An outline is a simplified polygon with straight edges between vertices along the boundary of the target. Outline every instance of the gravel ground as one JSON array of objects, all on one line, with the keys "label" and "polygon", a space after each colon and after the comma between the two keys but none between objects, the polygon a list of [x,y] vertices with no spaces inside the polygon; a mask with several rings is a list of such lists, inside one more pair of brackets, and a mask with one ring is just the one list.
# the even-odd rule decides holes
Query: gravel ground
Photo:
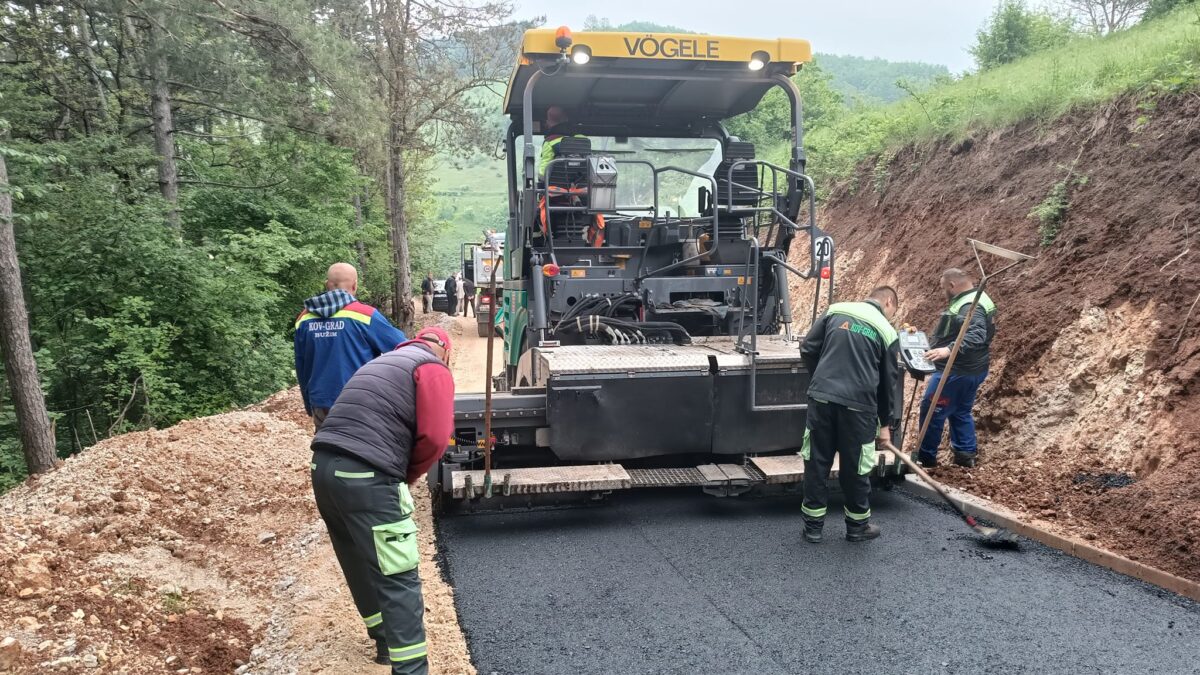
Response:
[{"label": "gravel ground", "polygon": [[[139,432],[110,438],[66,461],[62,467],[0,496],[0,672],[195,673],[368,675],[388,671],[369,662],[374,650],[357,615],[314,505],[309,480],[311,425],[300,404],[298,389],[278,394],[254,409],[188,421],[166,430]],[[417,501],[431,674],[474,675],[450,593],[434,562],[436,547],[427,491],[422,485],[413,495]]]},{"label": "gravel ground", "polygon": [[[619,493],[610,503],[593,508],[441,518],[438,529],[471,655],[480,673],[502,675],[714,672],[772,674],[819,672],[855,673],[1200,672],[1195,647],[1200,636],[1200,608],[1192,602],[1028,541],[1020,553],[983,550],[951,514],[903,493],[875,493],[876,520],[884,529],[883,538],[864,545],[844,542],[841,519],[830,519],[823,545],[807,545],[800,538],[799,502],[793,498],[719,500],[679,491]],[[841,510],[836,496],[830,513]]]}]

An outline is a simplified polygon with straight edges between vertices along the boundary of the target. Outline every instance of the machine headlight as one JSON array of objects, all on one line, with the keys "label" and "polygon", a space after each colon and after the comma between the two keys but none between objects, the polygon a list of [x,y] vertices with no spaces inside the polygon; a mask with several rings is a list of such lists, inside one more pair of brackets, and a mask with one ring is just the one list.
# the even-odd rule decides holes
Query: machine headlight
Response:
[{"label": "machine headlight", "polygon": [[751,71],[757,71],[762,70],[766,66],[770,59],[769,55],[763,51],[756,51],[752,56],[748,66]]},{"label": "machine headlight", "polygon": [[571,56],[573,62],[578,65],[585,65],[591,60],[591,49],[584,45],[577,45],[572,49]]}]

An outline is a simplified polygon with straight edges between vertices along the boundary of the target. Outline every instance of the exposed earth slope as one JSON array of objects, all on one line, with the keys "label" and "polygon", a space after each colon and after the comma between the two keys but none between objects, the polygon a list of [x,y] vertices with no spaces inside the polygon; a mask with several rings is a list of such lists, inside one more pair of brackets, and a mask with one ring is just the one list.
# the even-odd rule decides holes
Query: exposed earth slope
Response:
[{"label": "exposed earth slope", "polygon": [[[996,280],[988,291],[1000,308],[992,367],[978,406],[982,463],[976,470],[938,469],[938,477],[1092,540],[1129,557],[1195,580],[1200,575],[1200,256],[1200,96],[1157,99],[1154,106],[1130,99],[1066,117],[1049,126],[1025,125],[963,140],[909,148],[862,167],[852,181],[836,187],[823,212],[822,225],[838,242],[837,298],[853,300],[883,282],[897,287],[902,298],[898,320],[930,330],[945,302],[937,285],[940,270],[952,266],[976,269],[966,239],[973,238],[1038,256],[1037,261]],[[1062,181],[1065,192],[1057,236],[1031,214]],[[799,317],[808,318],[810,289],[795,288]],[[918,428],[914,409],[910,430]]]}]

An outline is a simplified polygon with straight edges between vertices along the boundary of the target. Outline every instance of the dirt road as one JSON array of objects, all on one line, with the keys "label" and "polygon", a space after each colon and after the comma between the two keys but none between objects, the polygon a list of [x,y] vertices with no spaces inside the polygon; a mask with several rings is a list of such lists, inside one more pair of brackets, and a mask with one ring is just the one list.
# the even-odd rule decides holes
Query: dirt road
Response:
[{"label": "dirt road", "polygon": [[[454,351],[451,364],[455,377],[456,391],[463,393],[484,391],[486,376],[487,339],[477,336],[476,319],[461,316],[453,317],[443,316],[439,323],[444,325],[449,322],[457,328],[453,330]],[[503,372],[503,340],[498,336],[494,339],[493,352],[493,373]]]}]

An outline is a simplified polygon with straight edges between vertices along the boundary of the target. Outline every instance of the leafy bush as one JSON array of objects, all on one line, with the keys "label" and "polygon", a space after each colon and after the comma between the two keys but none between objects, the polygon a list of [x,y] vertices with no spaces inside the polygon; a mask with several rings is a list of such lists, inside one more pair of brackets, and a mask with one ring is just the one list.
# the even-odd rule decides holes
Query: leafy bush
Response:
[{"label": "leafy bush", "polygon": [[1050,246],[1059,234],[1071,205],[1069,192],[1073,187],[1085,185],[1088,177],[1081,175],[1076,175],[1072,167],[1065,178],[1054,184],[1043,201],[1031,210],[1029,217],[1034,219],[1039,223],[1038,232],[1040,245],[1044,247]]},{"label": "leafy bush", "polygon": [[1031,10],[1023,0],[1001,0],[984,26],[976,33],[976,44],[969,49],[981,71],[1016,61],[1031,54],[1064,44],[1073,36],[1073,20],[1057,17],[1043,10]]},{"label": "leafy bush", "polygon": [[1040,244],[1044,247],[1050,245],[1057,236],[1070,205],[1067,194],[1068,185],[1066,179],[1056,183],[1051,189],[1044,200],[1035,207],[1028,215],[1038,221]]},{"label": "leafy bush", "polygon": [[[360,235],[377,250],[386,250],[382,204],[369,203],[363,229],[356,228],[351,197],[364,184],[351,152],[286,133],[203,148],[181,141],[181,151],[207,185],[185,192],[180,233],[164,225],[164,205],[153,188],[152,159],[144,149],[126,146],[122,138],[100,135],[41,144],[37,151],[67,157],[63,163],[46,164],[10,159],[10,169],[15,185],[40,187],[21,191],[17,239],[29,300],[30,326],[61,453],[65,455],[112,433],[173,422],[254,402],[291,383],[290,327],[303,299],[321,289],[324,269],[333,260],[356,260],[355,242]],[[24,477],[11,417],[0,403],[0,490]],[[388,286],[386,271],[369,269],[363,295]]]}]

